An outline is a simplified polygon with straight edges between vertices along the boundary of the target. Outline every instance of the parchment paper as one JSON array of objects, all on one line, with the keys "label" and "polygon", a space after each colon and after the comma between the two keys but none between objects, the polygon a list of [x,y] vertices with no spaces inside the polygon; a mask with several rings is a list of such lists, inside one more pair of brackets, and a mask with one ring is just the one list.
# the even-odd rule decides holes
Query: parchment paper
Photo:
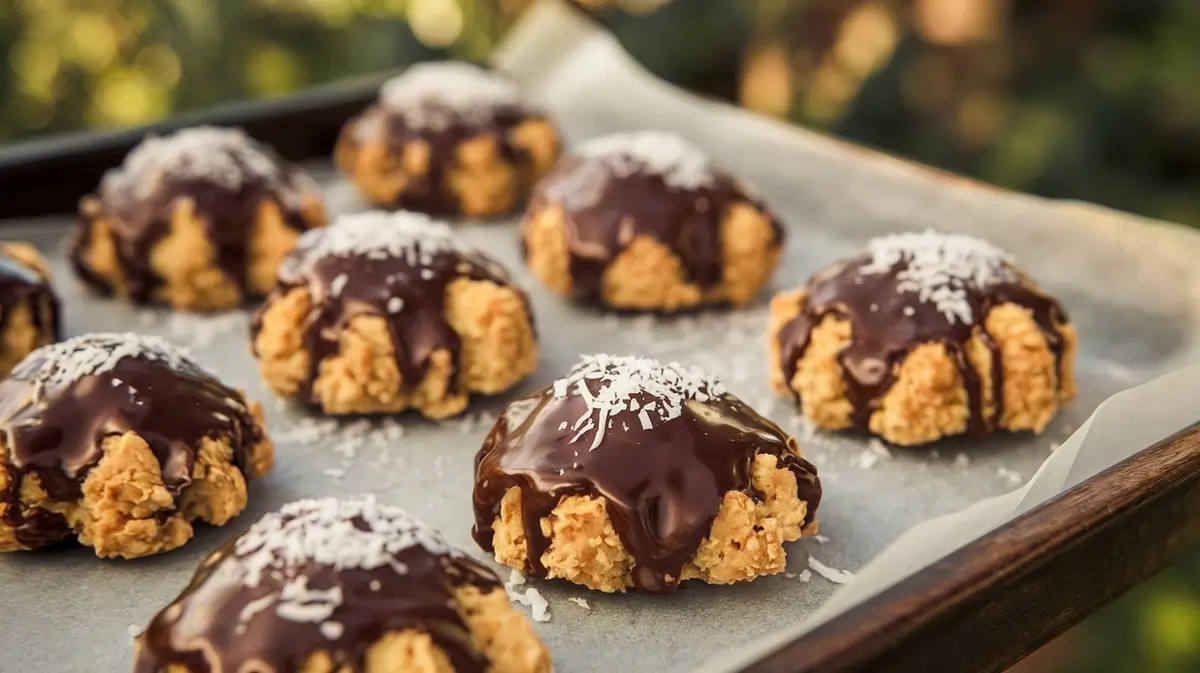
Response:
[{"label": "parchment paper", "polygon": [[[812,272],[881,233],[927,227],[982,235],[1011,250],[1043,285],[1060,296],[1080,330],[1079,397],[1041,436],[1020,433],[979,442],[951,441],[915,450],[887,449],[857,436],[812,432],[769,390],[764,336],[767,295],[754,308],[669,318],[610,316],[568,305],[536,284],[518,263],[514,220],[460,223],[463,235],[507,264],[532,295],[542,340],[542,365],[520,391],[546,384],[569,367],[581,352],[631,352],[700,365],[722,376],[732,391],[797,434],[820,472],[828,494],[819,511],[824,538],[790,545],[788,573],[726,588],[692,584],[672,596],[602,595],[557,582],[531,583],[549,600],[553,620],[537,625],[561,672],[730,670],[1087,476],[1125,457],[1123,451],[1171,434],[1196,418],[1196,368],[1118,396],[1089,421],[1089,416],[1109,395],[1200,360],[1200,268],[1200,237],[1182,229],[1099,210],[984,190],[721,105],[701,101],[646,76],[604,33],[549,0],[532,11],[501,51],[497,61],[557,115],[570,142],[615,130],[657,127],[676,129],[756,185],[789,225],[788,251],[772,290],[801,284]],[[159,334],[191,347],[199,360],[267,404],[269,428],[277,443],[277,470],[253,489],[249,510],[225,529],[201,528],[184,549],[134,562],[97,560],[88,550],[0,557],[0,671],[122,671],[131,665],[130,636],[181,589],[203,555],[265,512],[298,497],[370,493],[422,516],[465,550],[482,558],[469,536],[472,459],[504,398],[483,400],[464,417],[436,424],[408,415],[388,420],[332,422],[279,402],[261,385],[248,350],[246,311],[207,317],[138,309],[83,294],[56,253],[57,286],[65,299],[68,333],[120,329]],[[53,253],[68,222],[5,223],[2,236],[31,240]],[[319,164],[333,211],[363,208],[347,185]],[[817,573],[804,581],[810,555],[827,567],[857,571],[857,579],[841,590]],[[1015,490],[1051,456],[1028,487]],[[588,610],[567,598],[586,598]]]}]

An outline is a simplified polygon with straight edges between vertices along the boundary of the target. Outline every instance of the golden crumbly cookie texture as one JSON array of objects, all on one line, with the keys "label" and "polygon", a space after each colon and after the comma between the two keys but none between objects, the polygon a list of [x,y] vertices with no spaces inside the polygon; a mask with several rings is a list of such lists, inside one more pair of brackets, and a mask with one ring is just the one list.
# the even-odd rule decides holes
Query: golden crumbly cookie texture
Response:
[{"label": "golden crumbly cookie texture", "polygon": [[[156,282],[147,301],[178,309],[204,311],[239,307],[250,296],[266,296],[275,286],[275,271],[282,259],[294,245],[301,232],[287,223],[282,205],[273,198],[265,197],[258,203],[252,223],[248,226],[243,278],[236,278],[220,264],[217,247],[209,233],[211,225],[190,196],[182,195],[171,202],[163,216],[167,223],[165,234],[154,242],[143,260]],[[120,228],[98,197],[88,196],[81,202],[83,248],[76,252],[77,264],[100,290],[126,300],[133,300],[129,270],[119,254],[120,243],[114,232]],[[300,196],[299,215],[307,227],[322,226],[326,221],[325,207],[318,196],[307,193]]]},{"label": "golden crumbly cookie texture", "polygon": [[[496,394],[511,387],[537,367],[538,353],[535,331],[520,291],[488,281],[458,278],[446,287],[445,318],[460,340],[458,355],[442,348],[434,351],[421,381],[405,381],[396,362],[396,348],[385,318],[371,315],[354,316],[338,333],[338,350],[317,364],[317,376],[311,388],[322,410],[332,414],[397,412],[412,408],[431,418],[445,418],[465,410],[470,394]],[[313,356],[305,338],[314,301],[307,287],[295,287],[273,301],[265,309],[254,345],[263,379],[282,396],[297,396],[310,374]]]},{"label": "golden crumbly cookie texture", "polygon": [[[778,466],[776,456],[761,454],[755,457],[750,475],[754,488],[763,495],[760,501],[735,490],[725,494],[707,537],[683,568],[681,580],[697,579],[712,584],[728,584],[782,572],[787,564],[783,544],[817,532],[817,522],[804,525],[808,505],[798,497],[796,477],[792,471]],[[540,560],[550,578],[561,578],[601,592],[622,592],[633,586],[634,559],[625,549],[611,522],[603,499],[585,495],[562,496],[550,516],[542,518],[540,525],[551,544]],[[500,514],[492,525],[496,561],[519,570],[527,567],[528,549],[524,528],[520,488],[514,485],[507,491],[501,503]]]},{"label": "golden crumbly cookie texture", "polygon": [[[227,438],[202,438],[192,467],[191,482],[176,497],[164,486],[161,466],[146,440],[133,431],[103,439],[101,458],[83,480],[81,497],[71,503],[52,500],[43,488],[36,473],[27,473],[17,487],[18,502],[0,504],[0,552],[24,549],[4,517],[8,507],[21,507],[26,517],[60,515],[75,532],[81,544],[93,547],[97,556],[134,558],[172,550],[186,543],[193,536],[193,522],[197,520],[214,525],[224,525],[247,506],[247,481],[262,477],[273,465],[273,444],[265,437],[247,451],[247,463],[242,469],[233,464],[233,451]],[[9,489],[12,476],[0,460],[0,493]],[[256,423],[263,425],[262,408],[257,402],[248,403]]]},{"label": "golden crumbly cookie texture", "polygon": [[27,267],[42,279],[46,291],[31,293],[22,293],[12,298],[12,303],[1,308],[4,315],[3,331],[0,335],[0,375],[7,374],[23,358],[38,347],[54,342],[58,337],[58,302],[49,286],[51,278],[49,264],[31,244],[14,242],[0,242],[0,252]]},{"label": "golden crumbly cookie texture", "polygon": [[[1055,326],[1063,340],[1061,367],[1029,309],[1013,303],[1001,303],[990,310],[964,346],[966,363],[980,380],[983,416],[993,417],[997,400],[992,399],[992,352],[984,343],[982,334],[985,330],[998,349],[1003,382],[1001,413],[994,423],[998,429],[1042,431],[1059,410],[1076,395],[1073,365],[1078,336],[1071,322]],[[874,405],[869,417],[869,431],[898,446],[922,444],[966,432],[971,413],[968,390],[953,353],[940,343],[917,344],[895,367],[895,382]],[[855,408],[848,396],[839,355],[852,339],[852,324],[836,315],[828,315],[812,330],[807,346],[790,381],[781,365],[779,332],[800,313],[806,290],[801,289],[779,294],[771,302],[768,342],[771,353],[773,387],[781,393],[799,397],[803,415],[820,427],[837,430],[852,427]]]},{"label": "golden crumbly cookie texture", "polygon": [[[527,197],[534,183],[552,167],[560,154],[560,139],[554,124],[545,117],[533,116],[511,128],[500,130],[486,129],[455,142],[445,158],[434,153],[431,138],[418,134],[398,142],[384,134],[363,140],[356,131],[360,123],[380,124],[385,111],[376,107],[348,125],[335,150],[335,162],[348,175],[366,199],[377,205],[435,212],[447,211],[471,217],[490,217],[510,212],[520,206]],[[514,160],[505,147],[513,148],[520,158]],[[446,164],[434,165],[440,159]]]},{"label": "golden crumbly cookie texture", "polygon": [[[739,201],[727,208],[720,218],[721,274],[719,282],[711,287],[703,287],[689,280],[684,264],[670,248],[648,234],[635,235],[602,273],[599,301],[605,306],[621,309],[675,311],[701,306],[726,303],[736,306],[749,304],[768,281],[779,262],[782,250],[769,214],[747,201]],[[522,227],[527,263],[534,276],[556,293],[569,297],[575,292],[576,280],[572,278],[569,248],[569,223],[561,204],[547,202],[527,215]]]}]

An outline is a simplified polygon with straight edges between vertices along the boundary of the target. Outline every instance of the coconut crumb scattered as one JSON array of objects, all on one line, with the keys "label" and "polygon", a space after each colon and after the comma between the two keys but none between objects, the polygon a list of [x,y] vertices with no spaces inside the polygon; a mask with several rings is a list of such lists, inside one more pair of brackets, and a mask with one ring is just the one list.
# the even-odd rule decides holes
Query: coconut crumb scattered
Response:
[{"label": "coconut crumb scattered", "polygon": [[380,101],[390,112],[400,115],[411,128],[442,131],[458,121],[475,127],[490,124],[498,107],[524,106],[516,83],[499,73],[492,72],[468,63],[455,61],[421,63],[410,67],[402,74],[386,82],[381,89]]},{"label": "coconut crumb scattered", "polygon": [[[869,263],[859,268],[859,273],[870,275],[875,274],[896,273],[897,291],[915,295],[920,302],[932,302],[938,310],[950,323],[974,324],[976,318],[967,297],[968,292],[985,290],[1000,285],[1016,282],[1018,277],[1012,257],[987,241],[966,235],[941,233],[929,230],[924,232],[893,234],[872,239],[867,246],[871,259]],[[907,307],[904,314],[912,315],[911,307]]]},{"label": "coconut crumb scattered", "polygon": [[590,606],[586,599],[579,597],[571,597],[567,600],[578,605],[584,609],[590,611]]},{"label": "coconut crumb scattered", "polygon": [[555,381],[551,389],[556,398],[578,396],[585,400],[588,409],[570,427],[577,434],[569,441],[573,444],[591,431],[590,450],[601,446],[607,431],[613,427],[614,418],[623,414],[631,414],[643,429],[649,430],[659,423],[669,422],[681,416],[684,404],[690,400],[706,402],[725,394],[724,385],[695,368],[686,368],[676,363],[664,365],[653,359],[639,357],[598,354],[583,356],[580,363],[565,377]]},{"label": "coconut crumb scattered", "polygon": [[965,469],[969,468],[971,461],[967,454],[959,452],[961,453],[956,454],[954,461],[954,467],[961,469]]},{"label": "coconut crumb scattered", "polygon": [[805,569],[800,572],[797,578],[802,582],[807,583],[811,580],[812,574],[811,570]]},{"label": "coconut crumb scattered", "polygon": [[831,539],[826,536],[818,534],[818,535],[814,536],[815,541],[820,544],[824,544]]},{"label": "coconut crumb scattered", "polygon": [[836,584],[845,584],[850,582],[854,576],[852,572],[845,570],[836,569],[825,565],[810,555],[808,558],[808,563],[811,569],[829,581]]},{"label": "coconut crumb scattered", "polygon": [[138,626],[134,624],[132,624],[127,627],[127,632],[131,640],[135,640],[142,634],[142,629]]},{"label": "coconut crumb scattered", "polygon": [[582,156],[597,159],[617,177],[626,177],[639,173],[658,175],[670,187],[683,190],[700,188],[714,184],[716,173],[712,160],[702,151],[675,133],[656,130],[646,130],[637,132],[612,134],[593,139],[581,145],[577,153]]},{"label": "coconut crumb scattered", "polygon": [[1014,470],[1002,466],[997,468],[997,475],[1006,480],[1011,485],[1018,486],[1022,484],[1024,480],[1021,474]]}]

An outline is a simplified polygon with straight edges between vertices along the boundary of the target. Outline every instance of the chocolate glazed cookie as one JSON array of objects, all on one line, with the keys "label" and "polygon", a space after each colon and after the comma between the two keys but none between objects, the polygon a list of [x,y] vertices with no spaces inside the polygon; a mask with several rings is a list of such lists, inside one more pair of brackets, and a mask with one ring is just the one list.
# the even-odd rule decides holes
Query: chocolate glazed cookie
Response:
[{"label": "chocolate glazed cookie", "polygon": [[712,583],[728,583],[782,571],[786,558],[782,543],[816,531],[816,510],[822,494],[815,468],[801,457],[795,441],[709,378],[694,370],[634,357],[590,356],[556,384],[510,404],[489,434],[476,459],[474,538],[501,562],[540,577],[560,577],[602,591],[622,591],[629,587],[648,592],[673,592],[682,580],[696,578]]},{"label": "chocolate glazed cookie", "polygon": [[91,289],[139,303],[164,303],[177,308],[214,309],[233,307],[251,296],[262,296],[273,288],[274,268],[302,231],[325,223],[325,216],[317,185],[303,173],[237,129],[195,127],[164,137],[149,137],[130,153],[122,166],[106,174],[96,194],[83,198],[80,208],[81,221],[69,248],[73,270]]},{"label": "chocolate glazed cookie", "polygon": [[1039,289],[1005,253],[985,242],[970,237],[929,233],[892,235],[871,241],[866,252],[816,274],[806,287],[773,300],[771,333],[776,387],[795,396],[804,414],[825,428],[858,428],[899,444],[917,444],[960,433],[985,434],[999,428],[1041,430],[1075,391],[1072,370],[1075,332],[1059,302]]},{"label": "chocolate glazed cookie", "polygon": [[602,137],[584,144],[538,183],[522,225],[522,243],[526,260],[533,274],[558,294],[614,308],[673,311],[701,305],[725,303],[739,305],[751,302],[776,268],[783,242],[783,227],[747,186],[713,164],[706,155],[677,136],[659,130]]},{"label": "chocolate glazed cookie", "polygon": [[6,375],[14,365],[36,348],[57,341],[61,336],[60,301],[50,285],[49,266],[34,247],[23,243],[0,242],[0,375]]},{"label": "chocolate glazed cookie", "polygon": [[383,86],[377,103],[346,124],[335,151],[335,161],[351,177],[363,195],[375,205],[441,214],[485,217],[506,213],[521,205],[534,182],[553,166],[559,155],[560,139],[554,123],[542,112],[524,100],[515,84],[503,75],[460,61],[417,64]]},{"label": "chocolate glazed cookie", "polygon": [[262,671],[266,673],[298,673],[304,671],[345,671],[383,673],[418,670],[452,670],[458,672],[510,671],[514,673],[544,673],[550,670],[549,655],[524,618],[512,608],[495,573],[451,548],[439,534],[404,512],[369,499],[345,501],[331,499],[296,501],[266,516],[207,558],[179,597],[156,615],[139,639],[135,673],[208,673],[212,671]]},{"label": "chocolate glazed cookie", "polygon": [[194,364],[181,351],[158,339],[127,334],[92,334],[41,348],[28,355],[0,385],[0,437],[3,447],[0,476],[0,551],[38,549],[76,538],[102,556],[136,557],[173,549],[191,538],[194,518],[220,525],[246,507],[246,482],[265,473],[272,465],[272,446],[264,433],[259,408]]},{"label": "chocolate glazed cookie", "polygon": [[513,385],[536,367],[537,350],[529,301],[497,263],[466,245],[445,225],[420,214],[372,212],[343,217],[332,226],[307,233],[279,268],[279,289],[270,296],[253,319],[252,339],[264,378],[277,391],[336,414],[393,411],[414,407],[430,417],[443,417],[463,410],[471,393],[497,393]]}]

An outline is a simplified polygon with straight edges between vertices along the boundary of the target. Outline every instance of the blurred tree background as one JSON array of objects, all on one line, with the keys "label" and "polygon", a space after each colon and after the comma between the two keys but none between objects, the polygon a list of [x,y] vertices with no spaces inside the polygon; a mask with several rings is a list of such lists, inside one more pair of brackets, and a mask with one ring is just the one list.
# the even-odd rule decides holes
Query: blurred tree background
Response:
[{"label": "blurred tree background", "polygon": [[[1089,201],[1200,227],[1200,0],[575,0],[616,32],[628,49],[653,72],[690,89],[925,163],[1023,192]],[[273,97],[350,75],[397,68],[412,62],[449,55],[483,60],[530,0],[0,0],[0,47],[7,52],[7,67],[0,69],[0,143],[61,131],[128,126],[229,100]],[[1026,669],[1045,671],[1200,671],[1200,557],[1164,573],[1057,643]]]}]

